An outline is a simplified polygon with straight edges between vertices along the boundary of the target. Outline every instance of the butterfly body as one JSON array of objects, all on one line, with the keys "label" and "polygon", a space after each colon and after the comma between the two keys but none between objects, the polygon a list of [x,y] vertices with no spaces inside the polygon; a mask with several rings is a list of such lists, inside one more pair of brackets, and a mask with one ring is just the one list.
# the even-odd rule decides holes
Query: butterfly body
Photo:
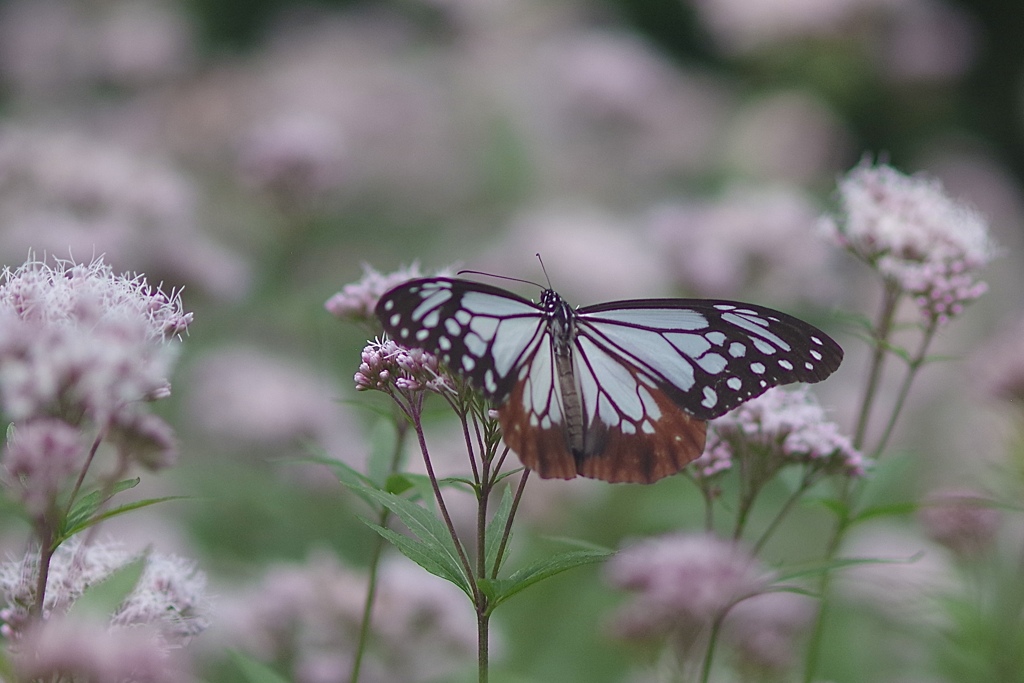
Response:
[{"label": "butterfly body", "polygon": [[547,478],[572,478],[577,474],[612,481],[651,482],[679,471],[703,452],[706,422],[779,383],[820,381],[837,369],[843,350],[823,332],[800,320],[774,310],[739,302],[690,299],[658,299],[619,301],[575,309],[553,290],[544,290],[539,305],[498,287],[459,279],[425,278],[403,284],[382,296],[376,311],[387,332],[400,343],[436,354],[497,405],[504,440],[525,465]]}]

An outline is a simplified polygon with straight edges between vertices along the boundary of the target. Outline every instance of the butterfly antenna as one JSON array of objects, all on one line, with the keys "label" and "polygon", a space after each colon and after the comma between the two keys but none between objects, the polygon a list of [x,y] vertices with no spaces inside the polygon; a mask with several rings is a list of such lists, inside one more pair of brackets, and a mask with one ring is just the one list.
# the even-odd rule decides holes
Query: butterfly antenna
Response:
[{"label": "butterfly antenna", "polygon": [[462,269],[457,272],[457,275],[470,274],[516,282],[527,284],[543,289],[545,288],[538,283],[529,280],[508,276],[499,275],[476,270]]},{"label": "butterfly antenna", "polygon": [[543,273],[547,282],[547,289],[550,290],[552,289],[550,278],[547,272],[543,261],[541,256],[539,252],[534,254],[538,259]]}]

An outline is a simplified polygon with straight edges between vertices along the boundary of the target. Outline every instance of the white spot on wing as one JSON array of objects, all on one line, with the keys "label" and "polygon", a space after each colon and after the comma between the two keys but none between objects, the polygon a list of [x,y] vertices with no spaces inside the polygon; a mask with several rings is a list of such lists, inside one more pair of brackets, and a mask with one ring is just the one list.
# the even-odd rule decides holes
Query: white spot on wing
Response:
[{"label": "white spot on wing", "polygon": [[703,392],[704,398],[701,402],[702,405],[708,408],[713,408],[717,403],[717,393],[710,387],[704,387]]},{"label": "white spot on wing", "polygon": [[763,374],[766,369],[762,363],[758,362],[753,362],[755,363],[751,363],[750,368],[751,371],[757,374]]},{"label": "white spot on wing", "polygon": [[734,312],[729,312],[722,315],[722,320],[741,328],[755,335],[769,341],[785,351],[791,350],[789,344],[779,337],[765,328],[766,323],[763,319],[759,318],[752,319],[746,316],[740,315]]},{"label": "white spot on wing", "polygon": [[659,330],[701,330],[709,327],[705,315],[691,309],[679,308],[623,308],[590,313],[584,310],[580,315],[583,320],[604,320],[651,328]]},{"label": "white spot on wing", "polygon": [[439,289],[423,299],[419,305],[414,309],[411,316],[413,320],[420,321],[430,312],[441,306],[452,297],[451,290],[445,289]]},{"label": "white spot on wing", "polygon": [[736,358],[743,357],[746,352],[746,346],[740,342],[732,342],[729,347],[729,353],[732,357]]},{"label": "white spot on wing", "polygon": [[474,333],[469,333],[464,338],[464,342],[468,351],[478,358],[483,358],[487,350],[487,342]]},{"label": "white spot on wing", "polygon": [[727,362],[723,356],[715,353],[709,353],[696,360],[699,366],[707,372],[713,374],[717,374],[726,368]]}]

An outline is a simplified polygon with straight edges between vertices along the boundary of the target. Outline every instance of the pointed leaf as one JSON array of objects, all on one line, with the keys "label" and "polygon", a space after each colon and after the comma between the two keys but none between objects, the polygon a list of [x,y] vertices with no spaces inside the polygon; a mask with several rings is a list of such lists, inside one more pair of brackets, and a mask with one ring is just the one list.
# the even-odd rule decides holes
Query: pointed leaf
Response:
[{"label": "pointed leaf", "polygon": [[551,557],[544,558],[514,572],[506,579],[493,580],[495,597],[491,605],[491,610],[495,607],[517,593],[532,585],[570,569],[580,566],[602,562],[614,553],[610,551],[586,550],[567,551]]},{"label": "pointed leaf", "polygon": [[141,482],[139,478],[118,482],[108,489],[94,491],[80,498],[73,506],[64,523],[65,528],[71,528],[81,524],[93,516],[98,508],[116,494],[135,487]]},{"label": "pointed leaf", "polygon": [[862,511],[852,520],[855,524],[880,517],[904,516],[916,513],[920,507],[920,504],[913,502],[902,502],[875,506]]},{"label": "pointed leaf", "polygon": [[147,499],[125,504],[111,509],[83,520],[72,526],[67,526],[57,537],[54,547],[59,545],[69,538],[85,529],[108,519],[133,511],[164,502],[175,500],[185,500],[191,498],[187,496],[167,496],[159,498]]},{"label": "pointed leaf", "polygon": [[374,512],[379,512],[382,508],[373,498],[365,494],[364,489],[371,488],[377,488],[377,484],[372,480],[344,462],[327,458],[311,458],[305,460],[325,465],[333,470],[340,483],[361,498]]},{"label": "pointed leaf", "polygon": [[782,582],[809,576],[818,576],[830,572],[855,566],[878,564],[905,564],[917,561],[921,555],[920,553],[906,558],[887,559],[875,558],[838,558],[796,566],[785,570],[777,575],[776,582]]},{"label": "pointed leaf", "polygon": [[[456,584],[469,586],[469,581],[464,572],[458,549],[447,526],[430,511],[401,497],[375,489],[363,488],[366,494],[393,512],[406,526],[419,542],[425,545],[431,555],[436,555],[434,561],[443,566],[456,568],[463,581]],[[389,540],[393,540],[390,536],[384,535]],[[402,538],[408,540],[405,536],[398,534]],[[394,534],[390,530],[384,530]]]},{"label": "pointed leaf", "polygon": [[467,581],[461,564],[452,561],[451,557],[445,552],[439,552],[436,545],[410,538],[392,530],[381,526],[364,518],[360,518],[364,523],[398,548],[404,555],[430,573],[454,584],[471,597],[472,589]]}]

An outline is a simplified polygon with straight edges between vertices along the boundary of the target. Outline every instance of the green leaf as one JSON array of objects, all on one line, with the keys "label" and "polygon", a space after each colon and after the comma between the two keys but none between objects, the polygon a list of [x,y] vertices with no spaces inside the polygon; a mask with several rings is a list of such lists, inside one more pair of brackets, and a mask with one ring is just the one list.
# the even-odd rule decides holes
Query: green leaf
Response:
[{"label": "green leaf", "polygon": [[916,513],[920,507],[919,503],[911,502],[903,502],[875,506],[861,511],[852,521],[856,524],[872,519],[883,517],[904,516]]},{"label": "green leaf", "polygon": [[287,679],[283,677],[261,662],[254,659],[248,655],[235,650],[228,650],[232,660],[242,674],[247,683],[288,683]]},{"label": "green leaf", "polygon": [[507,478],[516,474],[518,474],[524,471],[526,467],[518,467],[501,473],[493,479],[492,486],[497,484]]},{"label": "green leaf", "polygon": [[168,501],[189,499],[189,496],[168,496],[164,497],[141,500],[119,506],[80,521],[72,526],[67,524],[57,536],[54,544],[55,548],[72,536],[88,528],[105,520],[133,511]]},{"label": "green leaf", "polygon": [[65,529],[78,527],[92,517],[102,504],[118,493],[131,489],[140,483],[140,477],[115,483],[110,489],[96,490],[82,497],[73,506],[64,522]]},{"label": "green leaf", "polygon": [[415,540],[381,527],[375,523],[363,520],[388,540],[394,543],[400,550],[427,570],[450,581],[471,594],[470,583],[462,564],[459,553],[448,527],[430,511],[401,497],[386,492],[364,487],[363,492],[395,514],[409,529]]},{"label": "green leaf", "polygon": [[82,615],[87,614],[109,618],[120,607],[135,588],[146,566],[147,557],[143,555],[134,559],[125,565],[117,569],[101,581],[86,588],[82,595],[77,599],[69,611],[71,615]]},{"label": "green leaf", "polygon": [[414,493],[406,498],[413,500],[420,500],[427,504],[433,511],[435,503],[435,496],[433,486],[428,476],[426,475],[410,473],[403,473],[398,475],[393,475],[401,480],[401,484],[397,484],[396,488],[401,490],[393,490],[391,487],[391,480],[389,480],[389,486],[387,490],[392,493],[398,494],[410,490]]},{"label": "green leaf", "polygon": [[[513,496],[511,487],[505,487],[499,504],[485,530],[485,566],[488,576],[496,576],[501,567],[496,565],[498,551],[502,543],[502,539],[512,508]],[[511,539],[511,534],[507,540]]]},{"label": "green leaf", "polygon": [[446,553],[438,552],[436,546],[426,542],[410,538],[364,518],[359,518],[368,526],[394,545],[408,558],[430,573],[448,581],[457,586],[472,598],[472,589],[467,580],[461,564],[452,561]]},{"label": "green leaf", "polygon": [[921,553],[902,559],[860,558],[838,558],[799,565],[783,571],[776,578],[776,582],[782,582],[812,576],[819,576],[826,573],[855,566],[878,564],[905,564],[915,562],[922,554]]},{"label": "green leaf", "polygon": [[615,553],[607,550],[578,550],[565,552],[551,557],[544,558],[514,572],[506,579],[492,580],[494,596],[490,605],[491,610],[511,597],[532,585],[570,569],[585,565],[599,563]]},{"label": "green leaf", "polygon": [[361,498],[372,509],[378,513],[381,509],[380,505],[371,497],[365,494],[365,489],[377,489],[377,484],[371,479],[345,463],[328,458],[311,458],[305,460],[325,465],[333,470],[340,483]]},{"label": "green leaf", "polygon": [[411,476],[406,473],[394,473],[387,477],[383,489],[388,492],[399,495],[411,489],[415,486]]}]

